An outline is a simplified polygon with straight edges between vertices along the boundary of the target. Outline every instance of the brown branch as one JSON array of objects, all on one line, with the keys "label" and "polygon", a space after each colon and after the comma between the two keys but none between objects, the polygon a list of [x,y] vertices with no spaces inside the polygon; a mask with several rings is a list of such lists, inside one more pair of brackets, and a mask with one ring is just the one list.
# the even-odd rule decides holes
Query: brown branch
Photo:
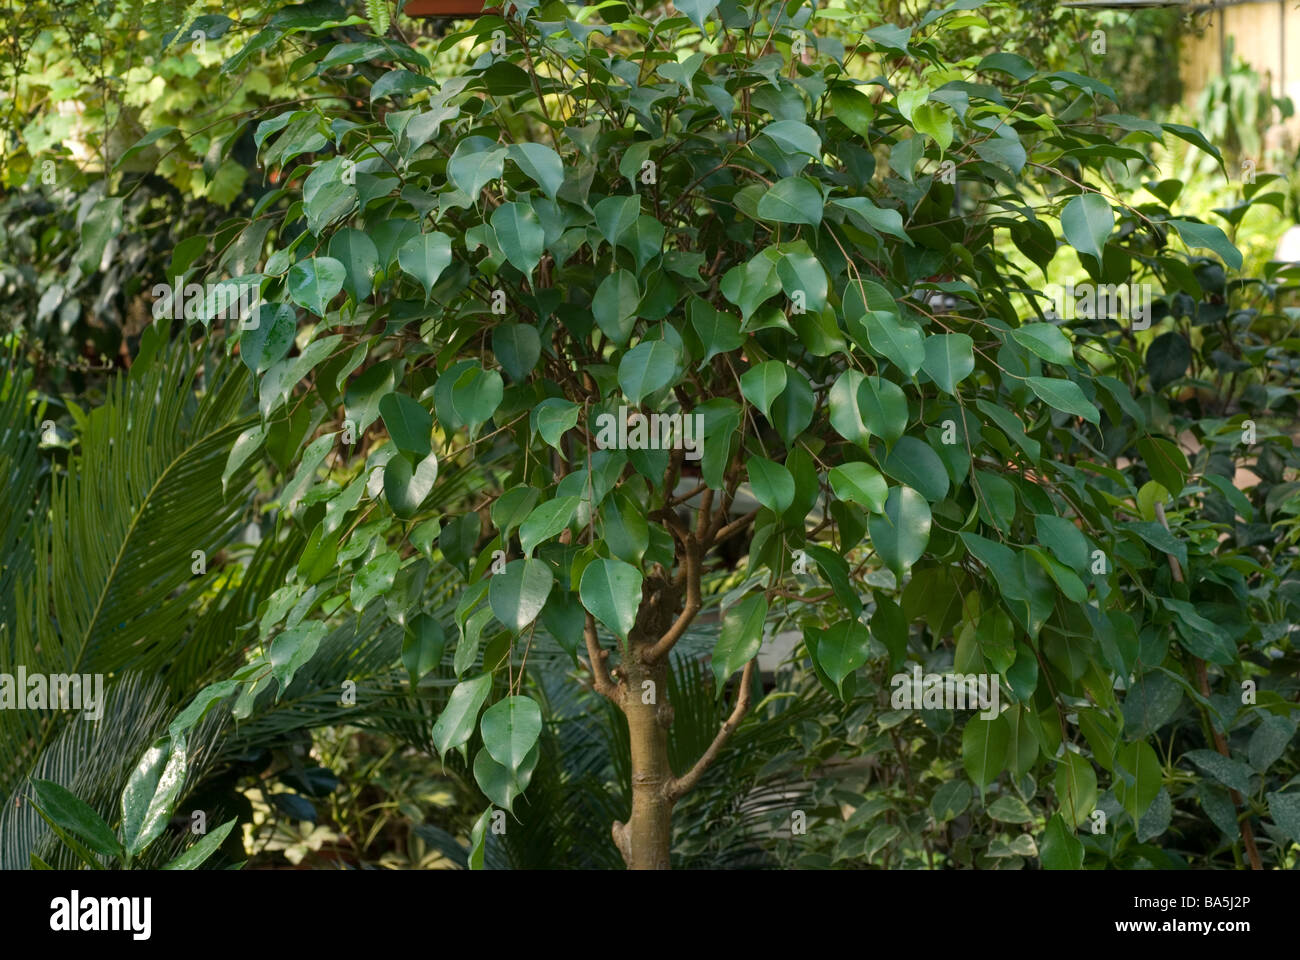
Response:
[{"label": "brown branch", "polygon": [[[1248,815],[1239,821],[1241,835],[1252,870],[1263,870]],[[1230,759],[1230,752],[1223,734],[1215,726],[1206,709],[1202,708],[1205,721],[1209,727],[1216,751],[1222,756]],[[1193,656],[1200,693],[1208,701],[1211,695],[1206,664],[1202,658]],[[1183,583],[1184,577],[1177,559],[1171,554],[1167,554],[1173,578],[1176,582]],[[1158,520],[1168,532],[1170,528],[1163,503],[1155,502],[1155,512]],[[1230,795],[1239,817],[1243,807],[1243,796],[1236,790],[1230,788]]]},{"label": "brown branch", "polygon": [[674,777],[665,785],[665,792],[670,802],[675,802],[696,786],[703,774],[716,759],[724,746],[747,712],[750,704],[752,680],[756,659],[752,659],[746,663],[742,675],[735,705],[731,714],[723,724],[711,744],[686,774],[679,778]]},{"label": "brown branch", "polygon": [[724,541],[742,529],[755,518],[759,511],[757,509],[740,517],[734,521],[720,528],[714,535],[714,540],[718,542]]},{"label": "brown branch", "polygon": [[721,540],[719,533],[730,512],[739,482],[734,476],[725,488],[718,508],[714,515],[707,531],[702,541],[706,548]]},{"label": "brown branch", "polygon": [[622,697],[622,688],[611,679],[607,663],[609,651],[601,648],[597,636],[595,620],[592,614],[586,613],[584,628],[584,634],[593,680],[593,686],[596,691],[617,705],[621,705]]},{"label": "brown branch", "polygon": [[642,658],[645,663],[654,664],[662,660],[685,633],[687,629],[698,613],[702,604],[701,591],[701,559],[699,542],[692,536],[688,535],[683,542],[685,553],[683,564],[686,584],[686,595],[685,604],[681,613],[666,633],[643,653]]},{"label": "brown branch", "polygon": [[714,491],[706,486],[702,494],[698,510],[698,515],[695,530],[696,539],[706,542],[706,533],[710,527],[712,502],[713,504]]}]

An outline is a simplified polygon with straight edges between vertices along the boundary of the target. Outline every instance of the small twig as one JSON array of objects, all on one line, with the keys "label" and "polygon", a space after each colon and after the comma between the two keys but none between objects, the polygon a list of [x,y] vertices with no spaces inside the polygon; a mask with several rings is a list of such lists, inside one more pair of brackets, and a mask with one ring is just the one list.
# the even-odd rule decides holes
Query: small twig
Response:
[{"label": "small twig", "polygon": [[670,802],[677,801],[695,786],[709,766],[713,763],[749,708],[753,673],[757,659],[752,659],[746,663],[741,677],[735,705],[732,712],[720,729],[711,744],[686,774],[679,778],[674,777],[665,785],[665,792]]},{"label": "small twig", "polygon": [[609,651],[601,648],[597,635],[595,621],[593,614],[587,613],[584,626],[584,634],[593,680],[593,686],[596,691],[617,705],[621,703],[621,687],[611,679],[607,663]]}]

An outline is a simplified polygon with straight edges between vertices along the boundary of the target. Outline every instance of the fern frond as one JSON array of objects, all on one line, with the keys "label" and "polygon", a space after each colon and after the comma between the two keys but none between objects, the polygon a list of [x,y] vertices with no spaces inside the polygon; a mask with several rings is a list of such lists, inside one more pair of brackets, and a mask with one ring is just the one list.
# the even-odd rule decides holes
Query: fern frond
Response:
[{"label": "fern frond", "polygon": [[390,15],[387,0],[366,0],[365,4],[369,23],[375,35],[381,37],[387,35],[390,25]]}]

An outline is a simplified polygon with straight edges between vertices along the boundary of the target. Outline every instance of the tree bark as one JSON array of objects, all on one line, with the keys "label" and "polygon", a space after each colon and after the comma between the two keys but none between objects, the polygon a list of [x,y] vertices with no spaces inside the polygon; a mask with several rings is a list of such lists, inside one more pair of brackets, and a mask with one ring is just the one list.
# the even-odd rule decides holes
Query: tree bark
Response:
[{"label": "tree bark", "polygon": [[668,756],[667,729],[671,722],[671,709],[664,698],[668,666],[666,660],[648,665],[641,657],[642,649],[635,648],[622,669],[627,684],[623,706],[629,729],[631,761],[631,813],[627,823],[615,822],[613,830],[614,839],[629,869],[670,869],[670,860],[672,803],[668,790],[673,778]]}]

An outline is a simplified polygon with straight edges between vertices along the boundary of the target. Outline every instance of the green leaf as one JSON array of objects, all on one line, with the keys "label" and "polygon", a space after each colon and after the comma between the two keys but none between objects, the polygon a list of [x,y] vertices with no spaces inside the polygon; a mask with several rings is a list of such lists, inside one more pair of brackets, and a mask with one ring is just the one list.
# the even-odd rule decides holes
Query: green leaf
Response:
[{"label": "green leaf", "polygon": [[635,566],[640,564],[650,544],[650,529],[644,514],[644,507],[633,499],[626,490],[619,488],[614,491],[601,513],[602,526],[601,531],[602,539],[612,555]]},{"label": "green leaf", "polygon": [[314,257],[294,263],[288,272],[287,287],[291,300],[319,317],[324,317],[329,303],[343,288],[346,272],[342,263],[331,257]]},{"label": "green leaf", "polygon": [[109,242],[120,233],[123,227],[122,213],[124,200],[120,197],[106,197],[97,201],[86,216],[80,227],[81,244],[76,255],[76,264],[84,275],[92,275],[98,271]]},{"label": "green leaf", "polygon": [[34,779],[35,800],[51,821],[83,838],[94,852],[108,857],[123,858],[125,851],[109,826],[89,805],[60,785],[48,780]]},{"label": "green leaf", "polygon": [[1150,375],[1151,388],[1156,391],[1184,376],[1192,362],[1192,351],[1190,345],[1181,333],[1172,331],[1155,338],[1148,348],[1146,356],[1146,367]]},{"label": "green leaf", "polygon": [[418,457],[427,457],[431,452],[431,441],[433,422],[431,414],[412,398],[400,393],[389,393],[379,400],[379,411],[389,434],[398,449]]},{"label": "green leaf", "polygon": [[1243,257],[1240,251],[1228,238],[1221,228],[1213,225],[1183,220],[1168,220],[1167,225],[1175,229],[1185,244],[1190,248],[1204,248],[1212,250],[1233,270],[1240,270],[1243,264]]},{"label": "green leaf", "polygon": [[550,566],[541,560],[529,559],[518,559],[507,564],[504,571],[492,575],[490,579],[489,603],[495,617],[516,634],[520,633],[537,617],[545,603],[554,581]]},{"label": "green leaf", "polygon": [[433,725],[432,732],[432,742],[440,757],[445,757],[450,750],[463,747],[474,732],[479,711],[491,690],[492,679],[490,674],[485,673],[471,679],[459,682],[450,695],[446,706]]},{"label": "green leaf", "polygon": [[1072,346],[1060,329],[1050,323],[1030,323],[1011,331],[1011,336],[1021,345],[1045,361],[1063,366],[1073,366]]},{"label": "green leaf", "polygon": [[526,557],[530,556],[536,545],[558,535],[567,528],[582,499],[580,496],[567,496],[554,499],[541,504],[533,510],[519,528],[519,536],[521,547]]},{"label": "green leaf", "polygon": [[[486,841],[488,826],[493,814],[493,809],[490,805],[477,820],[471,830],[470,839],[470,849],[467,861],[468,870],[475,871],[484,869]],[[479,756],[486,755],[486,751],[480,751]]]},{"label": "green leaf", "polygon": [[795,298],[802,297],[802,309],[809,315],[819,314],[824,308],[828,291],[828,282],[825,270],[821,263],[809,250],[786,250],[777,262],[777,273],[783,290],[793,301],[798,302]]},{"label": "green leaf", "polygon": [[434,386],[434,405],[440,422],[444,428],[468,427],[472,434],[496,412],[504,396],[504,383],[499,372],[495,370],[486,370],[475,360],[462,360],[446,370]]},{"label": "green leaf", "polygon": [[830,100],[834,116],[855,133],[864,138],[868,137],[874,110],[870,98],[853,87],[840,85],[832,88]]},{"label": "green leaf", "polygon": [[744,337],[740,332],[741,324],[734,316],[716,309],[706,301],[694,297],[690,302],[688,309],[691,324],[699,338],[705,351],[698,368],[703,369],[714,356],[737,349],[744,343]]},{"label": "green leaf", "polygon": [[[1018,137],[1008,137],[996,136],[974,143],[975,150],[982,160],[1007,167],[1013,175],[1019,176],[1027,162],[1028,156],[1024,147]],[[1004,126],[1002,130],[1009,129]]]},{"label": "green leaf", "polygon": [[537,183],[548,197],[554,200],[564,180],[564,171],[561,159],[550,147],[542,144],[525,142],[512,144],[507,147],[507,157],[516,163],[523,172]]},{"label": "green leaf", "polygon": [[185,780],[187,747],[184,738],[174,742],[167,736],[155,741],[146,751],[130,775],[120,798],[122,816],[120,830],[122,844],[130,857],[137,857],[163,832],[179,798]]},{"label": "green leaf", "polygon": [[830,412],[829,418],[832,426],[840,436],[866,450],[871,432],[864,420],[862,408],[859,403],[860,390],[866,377],[856,370],[848,370],[841,374],[832,386],[828,396]]},{"label": "green leaf", "polygon": [[[326,632],[326,625],[319,621],[307,621],[294,627],[280,632],[272,642],[268,651],[268,659],[272,667],[272,674],[279,683],[277,698],[286,692],[297,671],[314,656]],[[396,559],[396,553],[387,555]]]},{"label": "green leaf", "polygon": [[882,208],[866,197],[852,197],[850,198],[838,198],[831,201],[833,205],[850,211],[878,233],[892,235],[902,240],[909,245],[914,245],[904,228],[904,221],[899,211],[888,208]]},{"label": "green leaf", "polygon": [[539,706],[533,699],[523,696],[510,696],[488,708],[483,714],[480,725],[485,748],[494,760],[513,774],[520,770],[529,754],[537,743],[542,729],[542,714]]},{"label": "green leaf", "polygon": [[1074,416],[1079,416],[1097,426],[1100,422],[1100,417],[1096,406],[1088,401],[1077,384],[1068,380],[1032,376],[1026,378],[1029,387],[1039,398],[1056,409]]},{"label": "green leaf", "polygon": [[962,734],[962,759],[963,767],[973,783],[980,788],[982,793],[984,788],[995,780],[1004,768],[1010,731],[1005,717],[1000,715],[987,719],[977,714],[968,720]]},{"label": "green leaf", "polygon": [[353,609],[358,612],[364,609],[372,599],[386,593],[392,586],[401,562],[399,554],[395,551],[388,551],[370,560],[354,576],[350,592],[350,603]]},{"label": "green leaf", "polygon": [[933,334],[924,340],[924,360],[921,367],[940,389],[949,394],[956,395],[956,385],[972,373],[974,369],[973,341],[967,334]]},{"label": "green leaf", "polygon": [[761,196],[757,206],[758,216],[764,220],[782,223],[820,225],[822,218],[824,202],[821,192],[809,181],[800,177],[787,177],[777,182]]},{"label": "green leaf", "polygon": [[544,400],[534,408],[530,416],[532,430],[542,437],[546,443],[562,453],[560,441],[564,433],[575,426],[582,408],[573,402],[553,397]]},{"label": "green leaf", "polygon": [[393,512],[399,519],[408,520],[416,515],[432,491],[438,472],[438,462],[435,454],[430,454],[413,467],[410,460],[400,454],[392,457],[383,467],[383,487],[385,496]]},{"label": "green leaf", "polygon": [[502,177],[507,149],[493,145],[486,137],[468,137],[458,144],[447,165],[447,178],[473,202],[477,202],[481,190],[489,181]]},{"label": "green leaf", "polygon": [[177,128],[173,126],[162,126],[149,131],[118,157],[112,168],[114,172],[118,169],[128,160],[139,153],[158,140],[175,132]]},{"label": "green leaf", "polygon": [[867,628],[856,620],[846,619],[838,622],[825,631],[815,644],[815,657],[818,664],[843,698],[843,682],[851,674],[867,662],[870,645],[870,634]]},{"label": "green leaf", "polygon": [[1073,197],[1066,205],[1061,216],[1062,228],[1067,241],[1081,254],[1092,256],[1100,263],[1103,257],[1102,250],[1114,226],[1114,217],[1112,209],[1106,199],[1095,193],[1088,193]]},{"label": "green leaf", "polygon": [[1033,822],[1034,817],[1024,802],[1018,798],[1008,794],[997,797],[988,807],[987,812],[990,818],[995,821],[1005,823],[1021,824]]},{"label": "green leaf", "polygon": [[446,645],[446,634],[440,622],[430,614],[422,613],[411,619],[405,630],[401,657],[412,687],[416,686],[421,678],[438,666]]},{"label": "green leaf", "polygon": [[776,513],[781,514],[792,504],[796,490],[793,476],[784,465],[759,457],[752,457],[746,463],[751,486],[755,496],[761,504]]},{"label": "green leaf", "polygon": [[498,245],[505,254],[508,261],[527,277],[531,276],[532,271],[540,260],[545,248],[545,233],[531,203],[526,201],[502,203],[492,214],[491,223]]},{"label": "green leaf", "polygon": [[820,158],[822,152],[820,139],[815,130],[803,123],[793,120],[780,120],[767,124],[759,133],[772,139],[785,155],[802,154],[815,160]]},{"label": "green leaf", "polygon": [[1182,493],[1190,467],[1186,456],[1178,446],[1165,438],[1147,436],[1139,439],[1136,444],[1138,452],[1153,478],[1175,499]]},{"label": "green leaf", "polygon": [[[185,708],[177,714],[168,727],[168,734],[177,742],[205,716],[212,706],[230,696],[240,685],[235,679],[213,682],[202,688]],[[280,618],[276,616],[271,622]]]},{"label": "green leaf", "polygon": [[907,56],[908,47],[912,34],[912,27],[899,27],[895,25],[886,23],[866,31],[866,37],[878,46]]},{"label": "green leaf", "polygon": [[1071,830],[1061,814],[1057,813],[1050,819],[1044,832],[1038,842],[1040,864],[1044,870],[1077,870],[1082,869],[1084,854],[1083,844]]},{"label": "green leaf", "polygon": [[523,761],[519,770],[513,772],[497,762],[486,749],[478,750],[473,764],[474,778],[485,795],[497,805],[513,813],[513,803],[525,791],[541,754],[536,744]]},{"label": "green leaf", "polygon": [[599,558],[587,565],[582,574],[579,587],[579,595],[584,608],[622,640],[626,641],[635,621],[641,598],[642,574],[638,569],[620,560]]},{"label": "green leaf", "polygon": [[539,501],[542,492],[539,488],[521,484],[506,491],[492,504],[490,513],[492,522],[501,534],[503,544],[508,541],[514,529],[526,519]]},{"label": "green leaf", "polygon": [[925,102],[916,106],[912,113],[911,122],[916,131],[932,138],[939,147],[941,156],[952,143],[953,131],[951,116],[938,103]]},{"label": "green leaf", "polygon": [[728,301],[740,307],[743,320],[747,320],[761,304],[781,290],[782,286],[778,270],[780,255],[767,248],[741,265],[732,268],[725,273],[719,288]]},{"label": "green leaf", "polygon": [[1294,843],[1300,843],[1300,793],[1285,794],[1280,792],[1271,792],[1266,795],[1270,815],[1276,825],[1286,837]]},{"label": "green leaf", "polygon": [[635,196],[610,196],[597,203],[593,211],[597,228],[611,246],[619,246],[627,235],[633,228],[640,215],[640,199]]},{"label": "green leaf", "polygon": [[296,314],[289,304],[264,304],[259,305],[252,326],[241,332],[239,340],[240,358],[253,374],[261,373],[285,357],[293,344],[296,331]]},{"label": "green leaf", "polygon": [[380,268],[378,248],[368,234],[356,229],[348,228],[337,231],[331,238],[328,249],[329,255],[343,263],[346,272],[345,289],[358,305],[371,295]]},{"label": "green leaf", "polygon": [[1144,741],[1136,741],[1119,747],[1115,754],[1115,779],[1113,787],[1116,797],[1136,824],[1154,801],[1162,786],[1162,769],[1158,758],[1151,746]]},{"label": "green leaf", "polygon": [[634,328],[641,296],[635,276],[625,269],[618,269],[601,281],[592,300],[591,307],[592,314],[601,331],[616,345],[623,346],[627,344]]},{"label": "green leaf", "polygon": [[1253,771],[1245,763],[1223,756],[1215,750],[1205,749],[1187,751],[1184,757],[1190,760],[1206,774],[1225,786],[1246,796],[1252,795],[1251,782]]},{"label": "green leaf", "polygon": [[770,408],[775,399],[784,391],[787,380],[787,366],[780,361],[772,360],[758,364],[740,376],[740,384],[742,395],[759,409],[767,419],[771,419]]},{"label": "green leaf", "polygon": [[315,236],[319,236],[326,226],[350,213],[356,204],[358,199],[356,186],[343,182],[343,158],[335,157],[318,163],[303,183],[303,207],[309,231]]},{"label": "green leaf", "polygon": [[949,487],[949,477],[942,461],[929,444],[915,437],[905,436],[899,440],[881,465],[884,472],[921,494],[930,502],[936,502],[946,497]]},{"label": "green leaf", "polygon": [[751,593],[725,611],[720,632],[712,656],[712,669],[714,674],[716,696],[721,697],[727,679],[757,655],[762,643],[764,626],[768,611],[768,603],[763,593]]},{"label": "green leaf", "polygon": [[198,841],[170,862],[161,868],[165,870],[194,870],[201,866],[221,845],[238,822],[238,818],[232,818],[204,836]]},{"label": "green leaf", "polygon": [[445,235],[437,232],[430,232],[413,237],[401,246],[398,252],[398,262],[401,269],[419,281],[424,288],[427,301],[433,288],[443,271],[452,261],[451,239]]},{"label": "green leaf", "polygon": [[1068,520],[1051,515],[1037,514],[1035,518],[1035,528],[1039,543],[1046,547],[1066,566],[1077,573],[1081,573],[1090,567],[1090,549],[1086,538],[1078,528]]},{"label": "green leaf", "polygon": [[708,16],[719,4],[719,0],[681,0],[680,3],[674,2],[673,6],[680,12],[688,17],[697,28],[703,30],[703,23]]},{"label": "green leaf", "polygon": [[681,352],[663,340],[645,340],[627,352],[619,363],[618,378],[620,386],[632,405],[637,406],[646,397],[673,383],[681,369]]},{"label": "green leaf", "polygon": [[1069,823],[1076,827],[1088,822],[1090,815],[1097,805],[1097,778],[1091,763],[1083,756],[1072,751],[1067,751],[1057,766],[1054,781],[1055,792],[1060,810],[1057,816],[1064,816]]},{"label": "green leaf", "polygon": [[772,423],[788,448],[793,449],[797,438],[810,425],[815,409],[816,399],[806,377],[798,370],[789,370],[787,374],[787,381],[785,389],[773,403],[771,411]]},{"label": "green leaf", "polygon": [[902,321],[893,313],[870,310],[862,320],[871,348],[890,360],[909,377],[915,374],[926,360],[926,353],[920,329],[914,324]]},{"label": "green leaf", "polygon": [[829,482],[836,497],[843,501],[857,503],[872,513],[883,514],[888,496],[888,488],[884,477],[875,469],[865,462],[853,462],[834,467],[829,472]]},{"label": "green leaf", "polygon": [[862,378],[857,390],[856,398],[861,421],[870,432],[883,438],[887,443],[892,444],[904,435],[908,421],[908,406],[906,396],[898,385],[882,377],[871,376]]},{"label": "green leaf", "polygon": [[951,780],[940,785],[935,791],[930,804],[930,808],[936,822],[940,824],[948,822],[954,819],[966,810],[972,798],[972,792],[969,784],[961,780]]},{"label": "green leaf", "polygon": [[541,346],[540,337],[536,328],[530,325],[521,323],[502,323],[493,328],[492,351],[513,382],[522,381],[533,371],[541,355]]},{"label": "green leaf", "polygon": [[906,485],[890,489],[883,514],[868,517],[868,529],[873,547],[896,576],[902,577],[922,555],[929,540],[932,513],[924,496]]},{"label": "green leaf", "polygon": [[1270,714],[1264,717],[1250,738],[1248,749],[1249,764],[1259,773],[1263,773],[1278,759],[1282,756],[1295,732],[1295,724],[1286,718]]}]

